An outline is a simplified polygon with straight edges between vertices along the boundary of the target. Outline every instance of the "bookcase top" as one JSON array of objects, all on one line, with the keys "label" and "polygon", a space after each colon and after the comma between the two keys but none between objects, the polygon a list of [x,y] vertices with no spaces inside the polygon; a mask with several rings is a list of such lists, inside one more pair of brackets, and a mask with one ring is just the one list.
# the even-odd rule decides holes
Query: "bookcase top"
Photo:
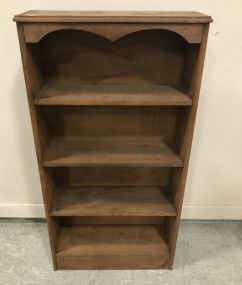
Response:
[{"label": "bookcase top", "polygon": [[103,22],[132,23],[143,23],[147,22],[154,23],[208,23],[212,22],[212,18],[209,16],[198,12],[192,11],[87,11],[45,10],[32,10],[16,15],[13,20],[17,22],[61,22],[65,23],[70,22],[95,22],[99,23]]}]

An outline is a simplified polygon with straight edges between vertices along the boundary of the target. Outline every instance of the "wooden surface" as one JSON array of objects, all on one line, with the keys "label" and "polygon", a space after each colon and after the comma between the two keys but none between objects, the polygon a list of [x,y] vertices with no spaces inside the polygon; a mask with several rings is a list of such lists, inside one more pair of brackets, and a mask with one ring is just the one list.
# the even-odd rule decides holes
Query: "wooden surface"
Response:
[{"label": "wooden surface", "polygon": [[151,11],[147,12],[129,11],[71,11],[37,10],[31,10],[24,13],[15,16],[13,21],[22,22],[89,22],[132,22],[144,22],[179,23],[207,23],[212,21],[211,17],[201,13],[197,12],[171,11]]},{"label": "wooden surface", "polygon": [[144,139],[146,140],[134,139],[125,140],[119,139],[55,139],[50,144],[46,149],[44,157],[44,167],[51,167],[76,166],[121,166],[144,166],[181,167],[183,164],[182,160],[162,141],[158,139]]},{"label": "wooden surface", "polygon": [[202,14],[190,12],[96,12],[29,11],[16,17],[30,111],[48,227],[52,253],[54,269],[117,269],[172,268],[181,213],[193,133],[197,109],[210,17]]},{"label": "wooden surface", "polygon": [[209,24],[204,25],[203,32],[202,43],[201,43],[197,58],[192,60],[197,61],[196,68],[190,72],[191,87],[191,91],[193,95],[193,104],[183,119],[183,122],[181,123],[181,127],[184,131],[183,137],[181,141],[181,155],[184,159],[184,166],[181,172],[178,168],[171,177],[171,180],[173,196],[175,199],[175,203],[177,207],[177,217],[173,218],[168,221],[169,240],[171,252],[171,256],[169,268],[173,267],[174,258],[177,240],[179,227],[184,195],[189,162],[192,144],[193,135],[195,124],[198,105],[203,69],[206,50],[209,28]]},{"label": "wooden surface", "polygon": [[56,184],[64,187],[99,186],[142,186],[167,186],[169,182],[170,172],[170,168],[162,167],[127,167],[116,167],[108,166],[104,167],[94,166],[88,167],[60,167],[54,168],[54,173]]},{"label": "wooden surface", "polygon": [[45,84],[42,88],[34,100],[35,105],[116,105],[139,106],[145,105],[177,106],[175,105],[187,106],[192,104],[192,100],[182,92],[171,86],[161,85],[160,86],[154,85],[94,85],[84,86],[80,84],[78,85],[67,85]]},{"label": "wooden surface", "polygon": [[24,32],[22,24],[17,23],[17,26],[22,62],[27,94],[29,109],[31,119],[32,129],[34,140],[36,153],[39,172],[42,192],[44,204],[49,236],[53,265],[54,269],[56,269],[56,254],[55,254],[59,232],[59,226],[56,220],[49,216],[50,205],[53,199],[54,193],[53,182],[52,178],[50,174],[43,166],[42,156],[46,141],[48,138],[48,134],[45,130],[45,126],[40,123],[40,119],[39,115],[34,106],[33,101],[33,96],[34,91],[39,90],[42,83],[43,77],[38,64],[39,60],[37,55],[36,50],[32,49],[25,43]]},{"label": "wooden surface", "polygon": [[181,24],[159,23],[132,23],[132,25],[125,23],[116,23],[114,27],[112,23],[101,23],[97,25],[94,23],[41,23],[25,23],[24,26],[25,41],[28,43],[37,43],[41,41],[44,37],[53,32],[64,30],[75,30],[80,32],[83,31],[89,32],[103,37],[113,42],[118,40],[132,33],[136,33],[144,31],[155,30],[165,30],[173,32],[179,35],[184,38],[187,42],[192,43],[200,43],[201,41],[202,32],[203,24],[196,24],[188,25],[185,23]]},{"label": "wooden surface", "polygon": [[38,110],[43,123],[51,135],[50,140],[55,137],[62,138],[89,138],[98,139],[107,138],[126,139],[128,140],[134,138],[141,141],[145,139],[160,138],[165,141],[172,141],[176,132],[177,118],[180,108],[173,106],[168,107],[150,106],[67,106],[38,106]]},{"label": "wooden surface", "polygon": [[70,227],[62,228],[57,253],[57,261],[59,268],[73,268],[100,269],[111,268],[115,269],[136,268],[156,268],[165,267],[169,258],[169,251],[164,234],[157,226],[129,226],[92,226]]},{"label": "wooden surface", "polygon": [[51,216],[86,216],[88,217],[92,216],[96,217],[111,216],[164,216],[176,216],[176,211],[165,190],[158,187],[125,187],[96,187],[76,188],[76,187],[61,189],[57,189],[57,195],[51,211]]},{"label": "wooden surface", "polygon": [[[41,67],[43,71],[45,82],[63,86],[64,85],[74,86],[79,85],[136,85],[167,85],[178,86],[182,85],[183,73],[185,65],[184,58],[187,44],[185,40],[173,32],[158,29],[146,30],[145,29],[135,33],[126,28],[128,35],[114,42],[111,42],[105,38],[96,34],[84,31],[74,30],[67,30],[62,27],[62,30],[51,33],[44,37],[40,42],[38,46],[38,51],[41,55]],[[111,25],[112,30],[116,31]]]},{"label": "wooden surface", "polygon": [[59,218],[53,216],[54,219],[59,219],[60,221],[60,225],[70,227],[74,226],[91,225],[159,225],[164,224],[164,220],[168,219],[170,217],[175,217],[173,216],[120,216],[65,216],[57,217]]}]

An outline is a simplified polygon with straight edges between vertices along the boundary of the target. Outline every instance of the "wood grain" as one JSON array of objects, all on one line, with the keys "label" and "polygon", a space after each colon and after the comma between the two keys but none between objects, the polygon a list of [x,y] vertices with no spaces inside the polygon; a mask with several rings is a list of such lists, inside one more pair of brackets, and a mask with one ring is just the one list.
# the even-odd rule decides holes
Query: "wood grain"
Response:
[{"label": "wood grain", "polygon": [[138,166],[169,167],[182,167],[184,162],[162,141],[158,139],[149,140],[149,139],[140,140],[134,139],[125,140],[119,139],[98,139],[100,140],[92,139],[54,139],[46,149],[44,156],[44,166],[47,167],[82,166]]},{"label": "wood grain", "polygon": [[202,24],[195,24],[191,25],[183,24],[164,24],[159,23],[137,24],[133,23],[132,25],[124,23],[107,23],[103,24],[79,23],[24,23],[24,29],[25,39],[27,43],[37,43],[41,41],[44,37],[53,32],[64,30],[70,30],[85,31],[90,32],[103,37],[111,41],[115,41],[130,34],[147,30],[166,30],[177,34],[184,38],[187,42],[192,43],[201,43],[202,28]]},{"label": "wood grain", "polygon": [[17,25],[35,144],[51,247],[54,269],[135,269],[172,268],[175,252],[197,109],[209,26],[211,17],[195,12],[130,12],[30,11],[16,16]]},{"label": "wood grain", "polygon": [[13,21],[34,22],[96,22],[100,23],[101,22],[142,22],[154,22],[193,23],[207,23],[212,21],[211,17],[201,13],[193,11],[186,12],[184,11],[63,11],[57,10],[53,11],[49,10],[31,10],[24,13],[15,16]]},{"label": "wood grain", "polygon": [[[61,216],[63,217],[58,217],[58,218],[60,222],[60,226],[65,226],[70,227],[74,226],[91,225],[159,225],[164,224],[164,220],[168,219],[170,217],[175,217],[173,216],[165,216],[167,217],[161,216]],[[56,220],[56,217],[52,217],[55,218]]]},{"label": "wood grain", "polygon": [[202,75],[204,63],[206,49],[209,29],[209,25],[204,25],[203,32],[203,37],[202,42],[199,49],[198,57],[196,67],[193,71],[190,76],[192,78],[191,87],[191,91],[193,94],[193,106],[185,117],[185,122],[180,126],[183,128],[184,132],[181,148],[181,155],[184,159],[184,166],[182,171],[176,169],[171,177],[171,183],[174,200],[176,204],[177,208],[177,217],[168,220],[168,226],[170,235],[169,238],[169,244],[171,251],[171,256],[169,268],[172,269],[174,260],[176,246],[180,222],[180,218],[182,209],[183,201],[188,170],[189,160],[191,151],[193,134],[194,130],[197,110],[202,79]]},{"label": "wood grain", "polygon": [[67,85],[45,84],[41,89],[34,100],[35,105],[107,105],[144,106],[188,106],[192,104],[192,99],[178,89],[171,86],[161,85],[94,85],[88,85],[90,86],[79,84]]},{"label": "wood grain", "polygon": [[116,167],[109,166],[103,167],[98,167],[93,166],[89,167],[63,167],[53,168],[56,184],[61,187],[95,186],[162,186],[167,186],[169,182],[170,172],[170,168],[160,167],[162,168],[156,167]]},{"label": "wood grain", "polygon": [[152,84],[159,85],[182,85],[182,81],[184,64],[184,57],[187,49],[187,45],[186,41],[175,33],[164,30],[143,30],[139,32],[129,34],[117,41],[111,42],[105,38],[90,32],[64,29],[49,34],[41,40],[37,47],[42,60],[42,66],[45,82],[60,85],[73,85],[77,84],[88,85],[124,85],[148,85]]},{"label": "wood grain", "polygon": [[177,114],[180,108],[173,106],[168,107],[150,106],[67,106],[38,106],[38,110],[43,123],[50,134],[50,138],[60,137],[61,138],[95,138],[100,139],[105,138],[130,139],[135,138],[141,140],[145,139],[160,138],[166,141],[172,141],[175,135],[175,131],[177,123]]},{"label": "wood grain", "polygon": [[43,76],[42,76],[38,57],[35,50],[30,46],[25,43],[23,27],[23,24],[19,23],[18,22],[17,26],[20,50],[21,52],[22,62],[27,94],[29,109],[36,152],[38,166],[43,197],[46,217],[48,229],[50,244],[51,251],[54,269],[56,269],[56,257],[55,253],[59,234],[59,226],[56,220],[49,216],[50,205],[52,200],[54,196],[54,192],[53,181],[51,174],[51,170],[44,169],[42,159],[43,151],[47,142],[49,138],[45,127],[40,119],[39,115],[34,106],[33,101],[33,94],[39,90],[43,80]]},{"label": "wood grain", "polygon": [[85,216],[89,217],[94,216],[100,217],[109,216],[154,216],[175,216],[176,212],[174,207],[167,194],[166,189],[162,189],[157,187],[92,187],[81,188],[73,187],[71,188],[57,189],[57,195],[52,208],[51,213],[52,216]]},{"label": "wood grain", "polygon": [[58,268],[88,268],[92,269],[111,268],[123,269],[128,268],[153,268],[154,266],[157,268],[165,266],[169,258],[169,250],[167,246],[165,236],[159,227],[153,226],[83,226],[79,227],[67,227],[62,229],[58,246],[57,257]]}]

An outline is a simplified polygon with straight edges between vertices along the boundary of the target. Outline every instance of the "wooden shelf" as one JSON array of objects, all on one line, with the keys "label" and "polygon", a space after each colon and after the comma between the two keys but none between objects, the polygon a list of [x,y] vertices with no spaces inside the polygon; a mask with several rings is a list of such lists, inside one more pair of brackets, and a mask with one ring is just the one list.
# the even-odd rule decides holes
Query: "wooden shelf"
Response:
[{"label": "wooden shelf", "polygon": [[44,160],[44,167],[85,166],[92,166],[96,165],[105,166],[137,166],[170,167],[182,167],[184,162],[161,140],[156,138],[150,139],[105,139],[106,138],[96,139],[86,138],[88,139],[56,139],[52,141],[45,151]]},{"label": "wooden shelf", "polygon": [[146,268],[164,268],[168,266],[169,259],[170,255],[165,236],[160,227],[143,225],[138,226],[134,225],[129,225],[121,226],[113,225],[111,226],[82,226],[62,227],[61,231],[56,255],[58,268],[67,269],[76,269],[80,268],[85,269],[120,269],[135,268],[139,269]]},{"label": "wooden shelf", "polygon": [[146,105],[151,106],[187,106],[192,105],[192,100],[185,94],[174,87],[166,85],[143,85],[138,83],[135,85],[77,85],[44,84],[34,100],[35,105],[115,105],[138,106]]},{"label": "wooden shelf", "polygon": [[171,202],[167,197],[165,189],[162,189],[158,187],[87,187],[83,188],[73,187],[62,189],[57,189],[57,196],[54,202],[51,214],[53,216],[76,216],[99,217],[110,217],[115,216],[132,217],[130,216],[139,217],[175,216],[176,212],[175,208]]}]

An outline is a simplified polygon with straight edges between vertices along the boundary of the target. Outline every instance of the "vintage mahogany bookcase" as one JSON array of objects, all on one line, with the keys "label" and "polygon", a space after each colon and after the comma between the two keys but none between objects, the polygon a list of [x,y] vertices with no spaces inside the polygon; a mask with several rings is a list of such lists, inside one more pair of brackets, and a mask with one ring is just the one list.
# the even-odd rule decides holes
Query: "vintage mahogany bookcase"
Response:
[{"label": "vintage mahogany bookcase", "polygon": [[39,169],[53,260],[54,269],[127,269],[172,268],[176,244],[197,107],[209,26],[212,17],[196,12],[92,12],[70,11],[29,11],[14,17],[17,26]]}]

